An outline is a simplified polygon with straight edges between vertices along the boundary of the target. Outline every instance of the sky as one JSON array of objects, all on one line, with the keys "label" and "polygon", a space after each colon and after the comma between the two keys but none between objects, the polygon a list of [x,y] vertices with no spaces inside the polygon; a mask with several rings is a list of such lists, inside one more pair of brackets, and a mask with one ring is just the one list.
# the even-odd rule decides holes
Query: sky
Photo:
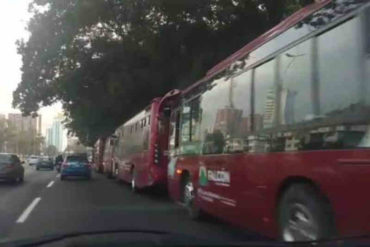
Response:
[{"label": "sky", "polygon": [[[12,93],[16,88],[21,79],[21,69],[22,63],[21,56],[17,54],[17,49],[15,43],[17,40],[22,38],[26,40],[29,36],[29,32],[25,30],[27,22],[31,16],[28,12],[28,6],[31,0],[0,0],[0,33],[2,34],[0,37],[0,53],[2,58],[0,61],[0,113],[6,114],[20,111],[12,108]],[[61,112],[61,104],[55,104],[55,105],[41,109],[39,113],[42,115],[43,125],[43,133],[45,133],[46,128],[51,124],[54,117]]]}]

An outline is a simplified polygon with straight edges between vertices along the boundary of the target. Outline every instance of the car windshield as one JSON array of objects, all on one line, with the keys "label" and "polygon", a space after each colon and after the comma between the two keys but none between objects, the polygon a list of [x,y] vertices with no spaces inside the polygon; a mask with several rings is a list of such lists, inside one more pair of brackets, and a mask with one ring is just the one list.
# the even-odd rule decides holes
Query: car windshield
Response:
[{"label": "car windshield", "polygon": [[66,160],[68,162],[87,162],[87,158],[82,156],[68,156]]},{"label": "car windshield", "polygon": [[[123,230],[128,237],[156,235],[155,243],[162,244],[162,237],[180,241],[180,235],[187,239],[201,238],[209,242],[227,246],[249,243],[264,246],[266,241],[283,247],[287,242],[310,242],[311,246],[347,244],[341,241],[354,241],[359,236],[370,236],[370,17],[370,0],[0,0],[0,51],[2,64],[0,76],[0,243],[20,239],[32,239],[46,235],[100,231]],[[102,245],[117,246],[115,237],[104,237]]]},{"label": "car windshield", "polygon": [[10,162],[11,158],[10,155],[2,154],[0,154],[0,164],[1,164],[5,163]]}]

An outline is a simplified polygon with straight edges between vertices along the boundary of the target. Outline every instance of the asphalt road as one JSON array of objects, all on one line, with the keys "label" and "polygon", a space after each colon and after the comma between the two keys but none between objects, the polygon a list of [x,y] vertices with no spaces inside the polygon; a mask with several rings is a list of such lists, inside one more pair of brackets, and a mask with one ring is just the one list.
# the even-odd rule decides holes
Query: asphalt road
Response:
[{"label": "asphalt road", "polygon": [[134,195],[130,190],[129,185],[110,180],[99,174],[93,174],[92,180],[75,179],[60,181],[56,171],[37,171],[30,167],[26,166],[25,182],[21,184],[0,183],[0,240],[9,239],[32,238],[57,233],[62,233],[74,231],[84,231],[129,229],[160,230],[208,239],[218,239],[228,241],[242,241],[254,239],[260,239],[260,237],[241,229],[236,228],[212,218],[202,221],[193,221],[189,219],[184,209],[180,206],[174,203],[164,194],[149,192]]}]

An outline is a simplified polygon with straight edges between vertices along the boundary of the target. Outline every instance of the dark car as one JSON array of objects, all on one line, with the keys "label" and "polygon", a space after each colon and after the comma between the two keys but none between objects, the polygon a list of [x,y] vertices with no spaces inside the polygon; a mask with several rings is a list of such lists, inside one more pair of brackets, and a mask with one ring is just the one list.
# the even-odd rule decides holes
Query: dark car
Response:
[{"label": "dark car", "polygon": [[23,165],[22,167],[23,162],[21,162],[18,156],[14,154],[0,153],[0,180],[12,181],[17,182],[23,182],[24,178],[24,170]]},{"label": "dark car", "polygon": [[60,178],[63,180],[67,177],[72,177],[70,176],[79,177],[84,177],[88,179],[92,178],[91,177],[91,167],[90,163],[89,163],[86,155],[68,155],[65,159],[62,165]]},{"label": "dark car", "polygon": [[44,169],[48,169],[52,170],[54,169],[54,165],[51,159],[47,157],[44,157],[39,160],[39,161],[36,165],[36,170]]}]

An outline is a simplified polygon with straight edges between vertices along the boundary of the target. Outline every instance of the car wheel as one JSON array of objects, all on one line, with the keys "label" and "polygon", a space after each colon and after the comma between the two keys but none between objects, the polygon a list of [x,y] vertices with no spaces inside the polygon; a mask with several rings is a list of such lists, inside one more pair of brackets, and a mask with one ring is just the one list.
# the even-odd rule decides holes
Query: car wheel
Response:
[{"label": "car wheel", "polygon": [[197,206],[195,200],[196,196],[195,195],[195,191],[190,175],[185,175],[183,178],[183,186],[182,191],[183,199],[182,199],[185,206],[191,219],[198,220],[196,219],[201,219],[204,215],[203,211]]},{"label": "car wheel", "polygon": [[40,168],[38,167],[36,167],[36,170],[40,170]]},{"label": "car wheel", "polygon": [[65,180],[65,176],[63,175],[61,175],[60,178],[61,181]]},{"label": "car wheel", "polygon": [[280,231],[280,236],[282,240],[290,242],[297,241],[312,241],[332,238],[336,233],[333,214],[330,206],[323,196],[322,196],[311,186],[307,184],[296,184],[287,189],[287,190],[283,195],[280,201],[278,211],[279,214],[278,219]]},{"label": "car wheel", "polygon": [[22,174],[19,178],[19,182],[22,183],[24,182],[24,174]]}]

